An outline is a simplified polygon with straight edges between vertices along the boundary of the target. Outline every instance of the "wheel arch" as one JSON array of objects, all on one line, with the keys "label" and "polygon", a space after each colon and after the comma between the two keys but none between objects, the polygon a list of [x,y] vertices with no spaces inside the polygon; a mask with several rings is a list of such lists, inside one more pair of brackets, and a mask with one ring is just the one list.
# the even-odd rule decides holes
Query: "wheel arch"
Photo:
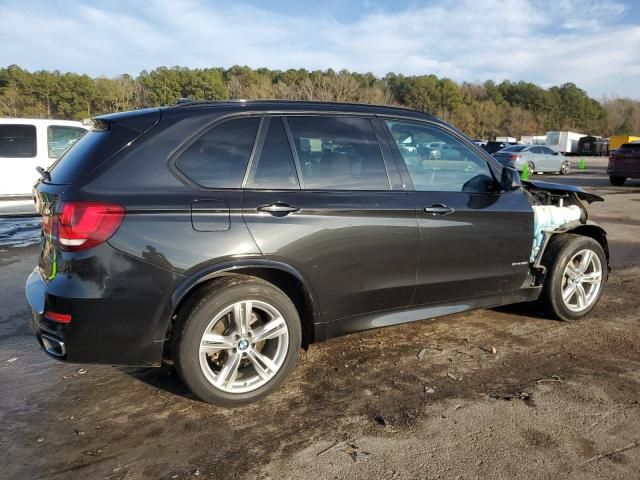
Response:
[{"label": "wheel arch", "polygon": [[606,270],[608,275],[611,269],[610,264],[610,255],[606,231],[599,225],[588,220],[586,223],[576,222],[571,222],[559,228],[546,238],[542,249],[534,266],[538,273],[536,283],[542,284],[546,276],[546,267],[542,262],[548,248],[552,241],[560,235],[567,234],[571,234],[589,237],[599,243],[602,247],[606,256],[607,266]]},{"label": "wheel arch", "polygon": [[165,313],[156,329],[156,339],[165,343],[165,357],[175,321],[183,308],[188,305],[188,301],[212,281],[222,276],[241,276],[259,278],[273,284],[280,289],[291,299],[299,313],[303,336],[302,340],[304,349],[314,341],[314,324],[320,321],[320,311],[315,294],[309,282],[297,269],[285,263],[269,260],[253,259],[248,260],[223,263],[203,269],[190,276],[174,291],[165,309]]}]

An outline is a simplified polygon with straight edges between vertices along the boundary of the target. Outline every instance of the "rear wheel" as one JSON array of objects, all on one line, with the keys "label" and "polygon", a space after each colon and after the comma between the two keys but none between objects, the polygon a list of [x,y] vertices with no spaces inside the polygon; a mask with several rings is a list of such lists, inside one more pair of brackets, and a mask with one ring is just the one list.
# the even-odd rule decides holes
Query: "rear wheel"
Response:
[{"label": "rear wheel", "polygon": [[533,162],[530,161],[527,163],[528,173],[531,175],[535,174],[535,166]]},{"label": "rear wheel", "polygon": [[625,184],[626,178],[625,177],[617,176],[610,176],[610,183],[615,186],[621,186]]},{"label": "rear wheel", "polygon": [[173,355],[177,369],[183,380],[193,393],[203,401],[227,407],[233,407],[252,402],[264,397],[277,388],[295,366],[301,342],[301,330],[300,321],[296,308],[288,297],[276,287],[259,279],[244,279],[240,277],[224,277],[217,280],[193,302],[187,313],[178,326],[173,343]]},{"label": "rear wheel", "polygon": [[607,277],[607,261],[602,246],[592,238],[573,234],[561,234],[553,237],[543,257],[542,264],[546,266],[547,272],[542,294],[539,301],[548,314],[561,320],[574,320],[584,317],[595,307],[602,293]]},{"label": "rear wheel", "polygon": [[565,161],[562,165],[559,173],[562,175],[568,174],[570,170],[570,163],[569,161]]}]

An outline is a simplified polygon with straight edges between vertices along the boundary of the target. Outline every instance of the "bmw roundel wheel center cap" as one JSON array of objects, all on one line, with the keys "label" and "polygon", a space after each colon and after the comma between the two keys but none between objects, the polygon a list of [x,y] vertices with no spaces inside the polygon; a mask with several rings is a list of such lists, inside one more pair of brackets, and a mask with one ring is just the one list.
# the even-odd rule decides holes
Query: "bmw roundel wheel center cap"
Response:
[{"label": "bmw roundel wheel center cap", "polygon": [[243,339],[238,342],[238,349],[242,351],[244,351],[248,349],[249,345],[249,341],[247,339]]}]

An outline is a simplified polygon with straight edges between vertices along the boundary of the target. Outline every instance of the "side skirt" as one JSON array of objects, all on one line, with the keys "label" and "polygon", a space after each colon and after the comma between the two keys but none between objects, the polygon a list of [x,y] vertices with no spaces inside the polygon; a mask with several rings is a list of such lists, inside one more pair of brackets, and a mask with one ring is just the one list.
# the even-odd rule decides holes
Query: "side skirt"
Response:
[{"label": "side skirt", "polygon": [[315,324],[315,341],[320,341],[350,333],[428,319],[479,309],[492,308],[505,305],[536,300],[540,294],[543,287],[537,286],[499,294],[489,295],[465,299],[444,305],[440,304],[433,304],[401,309],[373,312],[332,321]]}]

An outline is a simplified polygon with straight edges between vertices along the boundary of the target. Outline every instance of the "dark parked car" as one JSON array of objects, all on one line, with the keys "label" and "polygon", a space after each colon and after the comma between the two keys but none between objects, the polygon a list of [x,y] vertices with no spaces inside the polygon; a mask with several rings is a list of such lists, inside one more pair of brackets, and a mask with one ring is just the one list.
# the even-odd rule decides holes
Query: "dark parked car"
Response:
[{"label": "dark parked car", "polygon": [[609,160],[607,172],[610,177],[610,183],[616,186],[620,186],[624,184],[627,178],[636,179],[640,179],[640,143],[628,143],[623,145],[616,150],[612,151]]},{"label": "dark parked car", "polygon": [[294,367],[301,346],[343,334],[471,310],[537,299],[550,315],[565,320],[581,318],[595,307],[608,276],[608,251],[605,231],[587,220],[583,203],[602,199],[574,187],[538,182],[521,183],[515,170],[503,167],[459,131],[430,116],[406,109],[359,105],[268,101],[194,103],[96,117],[93,128],[59,159],[35,186],[36,205],[43,218],[42,247],[39,264],[27,281],[26,293],[33,315],[32,327],[44,349],[53,357],[67,361],[153,366],[172,362],[189,388],[204,401],[231,406],[253,401],[273,391]]},{"label": "dark parked car", "polygon": [[493,154],[505,148],[513,145],[517,145],[517,142],[506,142],[490,141],[481,147],[490,154]]}]

